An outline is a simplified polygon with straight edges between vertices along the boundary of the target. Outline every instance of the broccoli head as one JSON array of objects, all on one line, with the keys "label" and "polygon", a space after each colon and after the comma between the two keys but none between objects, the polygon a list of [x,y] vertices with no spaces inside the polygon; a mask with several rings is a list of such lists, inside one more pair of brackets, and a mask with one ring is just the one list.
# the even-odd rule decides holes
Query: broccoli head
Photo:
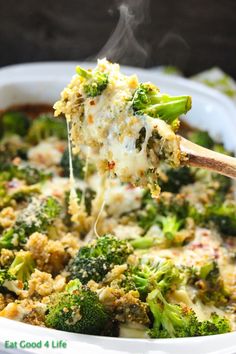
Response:
[{"label": "broccoli head", "polygon": [[227,318],[217,315],[219,314],[213,313],[211,316],[210,320],[204,321],[199,323],[198,330],[198,335],[203,336],[211,335],[222,334],[227,333],[232,331],[231,326],[229,321]]},{"label": "broccoli head", "polygon": [[194,311],[186,306],[183,307],[175,304],[169,303],[158,289],[154,289],[147,297],[147,302],[153,316],[153,326],[148,332],[149,336],[153,338],[187,337],[202,336],[226,333],[231,331],[231,327],[229,321],[225,317],[221,317],[215,314],[212,314],[211,318],[202,322],[198,320]]},{"label": "broccoli head", "polygon": [[60,139],[66,140],[67,138],[67,128],[66,123],[63,119],[57,118],[59,119],[55,119],[52,115],[47,114],[43,114],[34,120],[29,130],[27,137],[28,141],[33,144],[38,144],[39,142],[52,136],[54,136]]},{"label": "broccoli head", "polygon": [[171,260],[163,260],[155,261],[152,259],[147,259],[143,258],[145,259],[141,259],[140,264],[130,269],[128,272],[126,281],[127,285],[132,284],[136,287],[133,287],[138,290],[141,295],[145,297],[148,293],[157,288],[164,293],[178,286],[182,282],[181,274],[178,269]]},{"label": "broccoli head", "polygon": [[20,251],[16,253],[14,260],[9,267],[10,268],[5,268],[0,270],[0,287],[2,287],[18,294],[21,289],[26,285],[35,267],[34,261],[30,252],[26,251]]},{"label": "broccoli head", "polygon": [[109,319],[109,317],[103,306],[99,301],[98,296],[93,292],[87,288],[83,287],[76,289],[76,285],[72,291],[57,294],[50,304],[46,316],[46,326],[60,330],[85,334],[91,334],[95,335],[101,334]]},{"label": "broccoli head", "polygon": [[186,308],[183,308],[179,305],[169,303],[157,288],[148,294],[147,301],[151,312],[153,316],[153,324],[152,328],[148,332],[149,336],[153,338],[183,337],[195,336],[197,332],[198,322],[196,317],[193,311]]},{"label": "broccoli head", "polygon": [[15,178],[20,180],[24,180],[28,185],[32,185],[38,183],[44,182],[46,180],[51,178],[52,174],[26,164],[22,165],[16,165],[12,163],[9,163],[11,162],[0,165],[0,181],[9,181]]},{"label": "broccoli head", "polygon": [[78,75],[84,79],[85,79],[85,82],[83,87],[85,92],[88,97],[95,97],[101,95],[101,94],[106,88],[108,84],[108,74],[102,72],[97,70],[96,71],[92,71],[86,70],[78,66],[77,65],[76,71]]},{"label": "broccoli head", "polygon": [[195,269],[192,273],[190,279],[189,277],[189,281],[197,290],[197,296],[203,303],[218,306],[224,306],[228,304],[229,300],[229,295],[225,287],[223,279],[220,274],[218,265],[215,261],[211,261],[202,266],[200,269]]},{"label": "broccoli head", "polygon": [[188,167],[184,166],[184,167],[174,169],[172,168],[168,168],[161,172],[163,172],[163,173],[160,177],[159,182],[158,182],[162,192],[166,192],[177,193],[180,191],[181,187],[195,182],[194,174],[193,170]]},{"label": "broccoli head", "polygon": [[211,222],[218,228],[220,232],[224,235],[236,236],[236,203],[233,201],[229,202],[227,201],[222,204],[221,203],[213,205],[207,207],[205,213],[205,221],[207,222]]},{"label": "broccoli head", "polygon": [[102,280],[107,273],[112,269],[114,265],[118,265],[126,262],[127,258],[132,252],[132,248],[127,241],[118,239],[111,235],[105,235],[98,238],[90,244],[85,246],[81,247],[74,259],[72,259],[68,266],[68,270],[72,279],[78,278],[83,284],[85,284],[92,279],[98,282]]},{"label": "broccoli head", "polygon": [[13,277],[14,277],[18,280],[20,280],[24,283],[25,282],[29,279],[31,274],[34,270],[35,266],[34,261],[30,252],[28,251],[22,251],[22,250],[18,252],[17,253],[13,261],[8,270],[8,274]]},{"label": "broccoli head", "polygon": [[132,106],[134,111],[137,115],[141,115],[145,114],[154,118],[159,118],[163,120],[168,124],[169,124],[175,129],[179,127],[179,122],[178,117],[182,114],[184,114],[191,109],[191,96],[170,96],[166,94],[161,94],[156,86],[150,83],[142,83],[135,92],[133,98],[132,102]]},{"label": "broccoli head", "polygon": [[31,202],[19,215],[13,227],[3,232],[2,236],[0,238],[0,249],[5,248],[9,249],[17,247],[25,243],[27,239],[32,233],[37,232],[46,232],[48,227],[52,224],[60,212],[60,208],[59,204],[55,198],[51,197],[42,200],[33,197]]},{"label": "broccoli head", "polygon": [[0,121],[1,131],[3,132],[3,136],[16,135],[25,136],[27,133],[30,126],[30,120],[24,113],[18,112],[10,112],[10,111],[3,114]]},{"label": "broccoli head", "polygon": [[3,268],[1,269],[0,270],[0,289],[5,286],[5,282],[13,280],[17,279],[16,278],[8,273],[8,270],[4,268]]},{"label": "broccoli head", "polygon": [[[179,194],[175,195],[170,193],[162,193],[160,197],[156,199],[151,198],[149,193],[147,193],[143,196],[141,209],[137,213],[137,217],[139,225],[143,228],[145,235],[151,227],[155,225],[159,226],[160,230],[159,234],[162,233],[168,243],[177,245],[183,243],[186,239],[191,238],[192,232],[186,233],[186,235],[180,235],[180,232],[184,231],[188,226],[187,222],[190,217],[192,217],[192,208],[188,202]],[[152,246],[150,240],[149,234],[147,242]],[[154,238],[153,242],[158,244],[158,238],[156,239]],[[141,245],[141,237],[138,242]],[[135,248],[135,239],[133,245]],[[136,248],[142,248],[141,246]],[[146,244],[145,238],[144,243]]]}]

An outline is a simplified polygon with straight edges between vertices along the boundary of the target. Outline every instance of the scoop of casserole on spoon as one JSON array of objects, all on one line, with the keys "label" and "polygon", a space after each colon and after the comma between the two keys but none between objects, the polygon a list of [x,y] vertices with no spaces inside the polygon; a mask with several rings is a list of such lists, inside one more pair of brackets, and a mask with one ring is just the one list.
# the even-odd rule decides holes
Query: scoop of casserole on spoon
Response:
[{"label": "scoop of casserole on spoon", "polygon": [[96,163],[98,170],[103,174],[108,174],[116,176],[123,182],[129,182],[134,185],[149,187],[154,195],[159,193],[158,181],[159,167],[162,162],[175,167],[183,165],[188,165],[206,168],[231,177],[236,177],[236,164],[235,159],[198,146],[176,134],[179,126],[179,116],[188,112],[191,108],[191,96],[172,96],[161,93],[157,87],[150,83],[139,83],[136,76],[126,76],[120,72],[118,64],[113,64],[102,58],[93,70],[87,70],[77,67],[77,74],[73,77],[71,83],[61,92],[61,99],[54,106],[56,116],[64,114],[70,128],[70,137],[74,153],[80,153],[93,159]]}]

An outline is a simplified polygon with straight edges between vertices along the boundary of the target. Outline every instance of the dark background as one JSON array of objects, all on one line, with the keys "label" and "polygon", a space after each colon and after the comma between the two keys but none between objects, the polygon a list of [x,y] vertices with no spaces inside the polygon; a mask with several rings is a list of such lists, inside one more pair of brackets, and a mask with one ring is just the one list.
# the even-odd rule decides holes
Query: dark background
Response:
[{"label": "dark background", "polygon": [[[119,6],[122,1],[116,0],[0,0],[0,66],[24,62],[55,60],[77,60],[93,58],[99,53],[113,60],[117,60],[125,64],[141,66],[150,66],[162,64],[177,65],[187,76],[213,66],[218,66],[231,75],[236,78],[236,0],[151,0],[148,9],[148,0],[124,0],[123,3],[128,4],[130,14],[121,20],[117,37],[109,45],[110,49],[100,52],[117,25],[119,17]],[[123,7],[123,12],[127,14],[127,8]]]}]

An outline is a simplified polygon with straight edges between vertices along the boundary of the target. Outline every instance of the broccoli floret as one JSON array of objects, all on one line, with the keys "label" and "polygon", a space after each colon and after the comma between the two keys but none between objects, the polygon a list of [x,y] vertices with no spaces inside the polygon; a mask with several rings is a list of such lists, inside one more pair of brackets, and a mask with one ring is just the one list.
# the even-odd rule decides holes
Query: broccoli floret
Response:
[{"label": "broccoli floret", "polygon": [[15,226],[11,228],[10,229],[3,232],[0,238],[0,249],[4,248],[7,249],[13,249],[25,243],[26,241],[26,236],[23,228],[17,227]]},{"label": "broccoli floret", "polygon": [[227,201],[222,204],[217,204],[206,207],[205,216],[205,222],[213,222],[215,226],[219,229],[220,233],[224,235],[236,236],[236,203],[233,201],[229,202]]},{"label": "broccoli floret", "polygon": [[109,317],[103,306],[99,301],[98,296],[88,288],[82,287],[79,289],[72,290],[74,291],[57,294],[48,308],[48,312],[46,315],[46,326],[60,330],[79,333],[97,335],[102,333],[109,319]]},{"label": "broccoli floret", "polygon": [[174,215],[170,215],[168,216],[156,216],[154,221],[157,226],[152,229],[143,236],[138,237],[130,241],[131,245],[136,249],[145,249],[150,248],[157,245],[162,245],[169,246],[173,245],[178,246],[182,244],[193,237],[191,230],[184,229],[184,220],[179,219]]},{"label": "broccoli floret", "polygon": [[40,193],[40,185],[36,184],[29,186],[22,185],[22,186],[12,193],[9,193],[5,183],[0,182],[0,210],[3,208],[16,202],[18,203],[23,201],[27,201],[34,195]]},{"label": "broccoli floret", "polygon": [[18,280],[20,280],[24,283],[25,282],[29,279],[31,274],[34,270],[35,266],[34,261],[30,252],[28,251],[19,251],[16,255],[13,261],[8,270],[8,274],[13,277],[14,277]]},{"label": "broccoli floret", "polygon": [[51,115],[47,115],[43,114],[34,120],[29,130],[27,138],[30,143],[37,144],[41,141],[48,138],[52,136],[54,136],[60,139],[66,140],[67,138],[67,131],[66,122],[60,118],[56,119]]},{"label": "broccoli floret", "polygon": [[[78,157],[73,155],[72,158],[73,171],[74,177],[82,179],[84,178],[84,172],[85,162]],[[61,159],[60,166],[62,167],[63,171],[63,176],[68,177],[70,176],[69,156],[69,152],[67,147],[64,152]]]},{"label": "broccoli floret", "polygon": [[104,276],[111,270],[114,265],[118,265],[124,263],[132,252],[132,248],[127,241],[118,239],[111,235],[105,235],[98,238],[90,244],[85,246],[81,247],[77,255],[71,261],[68,266],[68,270],[70,273],[71,280],[77,278],[84,284],[85,284],[92,279],[98,282],[103,280]]},{"label": "broccoli floret", "polygon": [[[19,135],[12,135],[8,136],[4,136],[4,137],[0,142],[0,166],[2,166],[8,163],[11,163],[12,161],[15,157],[19,157],[23,160],[27,160],[27,151],[29,147],[29,144],[25,141],[24,137],[20,137]],[[0,127],[1,125],[1,119],[0,121]]]},{"label": "broccoli floret", "polygon": [[70,271],[70,275],[71,279],[73,279],[78,278],[82,283],[83,284],[87,284],[89,280],[93,280],[97,282],[98,282],[102,281],[105,276],[111,268],[110,264],[107,261],[105,257],[102,256],[85,258],[80,251],[77,255],[69,264],[68,270]]},{"label": "broccoli floret", "polygon": [[79,76],[85,79],[85,82],[83,87],[85,92],[88,97],[95,97],[101,94],[106,88],[108,84],[108,74],[101,72],[97,70],[96,71],[92,71],[86,70],[78,66],[77,65],[76,71]]},{"label": "broccoli floret", "polygon": [[225,317],[221,317],[215,314],[211,316],[210,320],[201,322],[198,320],[196,315],[193,310],[186,307],[182,307],[179,305],[169,303],[158,289],[154,289],[147,297],[147,302],[153,316],[153,327],[148,332],[149,336],[153,338],[185,337],[189,337],[198,336],[220,334],[230,332],[231,328],[229,322]]},{"label": "broccoli floret", "polygon": [[175,129],[179,127],[179,122],[178,117],[182,114],[184,114],[191,109],[191,96],[170,96],[166,94],[161,94],[156,86],[150,83],[142,83],[135,92],[133,97],[132,106],[134,111],[137,115],[141,115],[145,114],[154,118],[159,118],[165,121],[169,124]]},{"label": "broccoli floret", "polygon": [[59,215],[60,211],[60,207],[57,201],[53,197],[49,197],[46,199],[42,200],[35,198],[33,198],[30,204],[19,215],[16,221],[14,226],[8,230],[4,231],[0,239],[0,248],[7,248],[9,249],[17,247],[25,243],[27,239],[32,233],[37,232],[45,232],[50,225],[54,222],[55,218]]},{"label": "broccoli floret", "polygon": [[4,287],[4,283],[8,281],[15,280],[16,278],[8,273],[8,269],[2,268],[4,269],[0,269],[0,290],[2,286],[3,287]]},{"label": "broccoli floret", "polygon": [[202,266],[199,270],[195,269],[189,280],[190,283],[196,287],[197,291],[197,296],[203,303],[207,304],[211,304],[217,306],[222,306],[226,305],[229,301],[229,295],[225,287],[223,279],[220,274],[218,264],[214,261],[212,261]]},{"label": "broccoli floret", "polygon": [[162,233],[168,241],[175,243],[175,241],[178,243],[178,238],[175,240],[175,236],[177,236],[177,233],[185,228],[187,224],[187,218],[191,216],[191,207],[189,203],[180,195],[176,195],[168,193],[162,193],[158,200],[151,198],[149,193],[145,193],[143,197],[142,204],[140,211],[138,211],[137,216],[139,224],[144,230],[144,235],[153,225],[157,225],[161,228]]},{"label": "broccoli floret", "polygon": [[156,220],[157,223],[160,224],[162,231],[167,240],[172,241],[173,241],[174,238],[177,232],[181,229],[184,224],[184,220],[178,220],[176,215],[170,215],[166,216],[158,216]]},{"label": "broccoli floret", "polygon": [[0,286],[12,292],[19,293],[20,289],[27,285],[27,281],[28,281],[35,267],[34,261],[30,252],[26,251],[17,252],[13,261],[9,268],[1,269],[0,272]]},{"label": "broccoli floret", "polygon": [[231,326],[228,319],[220,316],[215,313],[213,313],[209,321],[205,321],[201,322],[200,323],[198,327],[198,335],[203,336],[219,334],[227,333],[231,331]]},{"label": "broccoli floret", "polygon": [[153,316],[153,324],[152,328],[148,332],[149,336],[153,338],[183,337],[193,336],[197,334],[198,328],[198,322],[196,317],[193,311],[183,308],[179,305],[172,304],[168,303],[162,294],[157,288],[148,294],[147,301]]},{"label": "broccoli floret", "polygon": [[28,117],[23,113],[19,112],[7,112],[2,115],[0,122],[1,130],[1,134],[2,132],[3,136],[16,135],[25,136],[27,133],[30,126],[30,121]]},{"label": "broccoli floret", "polygon": [[194,132],[190,132],[187,137],[188,137],[188,139],[192,141],[192,142],[204,147],[211,149],[213,148],[214,144],[214,140],[212,139],[207,131],[192,131]]},{"label": "broccoli floret", "polygon": [[178,168],[174,169],[173,168],[169,168],[163,171],[164,175],[163,176],[161,175],[158,183],[162,191],[162,192],[166,192],[177,193],[180,191],[181,187],[195,182],[194,173],[190,168],[185,166],[185,167]]},{"label": "broccoli floret", "polygon": [[141,295],[145,296],[154,289],[158,288],[158,289],[164,293],[174,287],[178,286],[182,280],[181,275],[178,269],[171,260],[160,261],[156,262],[151,259],[143,259],[138,266],[133,267],[128,273],[127,276],[128,283],[134,284],[136,289],[140,292]]},{"label": "broccoli floret", "polygon": [[0,181],[9,181],[15,178],[20,180],[24,180],[28,185],[32,185],[34,184],[43,182],[48,179],[52,177],[52,174],[31,166],[29,165],[15,165],[12,163],[7,163],[0,165]]}]

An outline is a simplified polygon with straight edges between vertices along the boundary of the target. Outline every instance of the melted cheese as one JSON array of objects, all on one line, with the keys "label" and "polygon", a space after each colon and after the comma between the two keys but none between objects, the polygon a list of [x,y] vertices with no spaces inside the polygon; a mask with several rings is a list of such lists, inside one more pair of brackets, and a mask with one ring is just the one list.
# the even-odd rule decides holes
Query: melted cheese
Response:
[{"label": "melted cheese", "polygon": [[[107,88],[103,91],[101,95],[92,98],[85,95],[83,88],[83,80],[77,75],[74,76],[70,84],[64,90],[61,95],[61,100],[54,105],[56,116],[63,113],[71,124],[71,137],[75,151],[83,154],[83,146],[90,147],[92,155],[94,156],[97,164],[98,170],[103,174],[109,171],[111,175],[116,176],[123,182],[129,182],[138,186],[148,186],[154,192],[158,193],[159,189],[157,185],[158,171],[159,164],[164,150],[170,163],[179,166],[180,156],[179,139],[174,133],[169,125],[161,120],[145,116],[138,116],[134,115],[132,107],[132,101],[133,95],[138,86],[138,81],[136,76],[129,77],[120,73],[119,64],[113,64],[104,59],[99,61],[96,70],[107,73],[109,78],[109,82]],[[159,144],[153,152],[148,146],[149,140],[156,131],[159,137]],[[136,145],[141,131],[145,133],[145,137],[139,150]]]}]

